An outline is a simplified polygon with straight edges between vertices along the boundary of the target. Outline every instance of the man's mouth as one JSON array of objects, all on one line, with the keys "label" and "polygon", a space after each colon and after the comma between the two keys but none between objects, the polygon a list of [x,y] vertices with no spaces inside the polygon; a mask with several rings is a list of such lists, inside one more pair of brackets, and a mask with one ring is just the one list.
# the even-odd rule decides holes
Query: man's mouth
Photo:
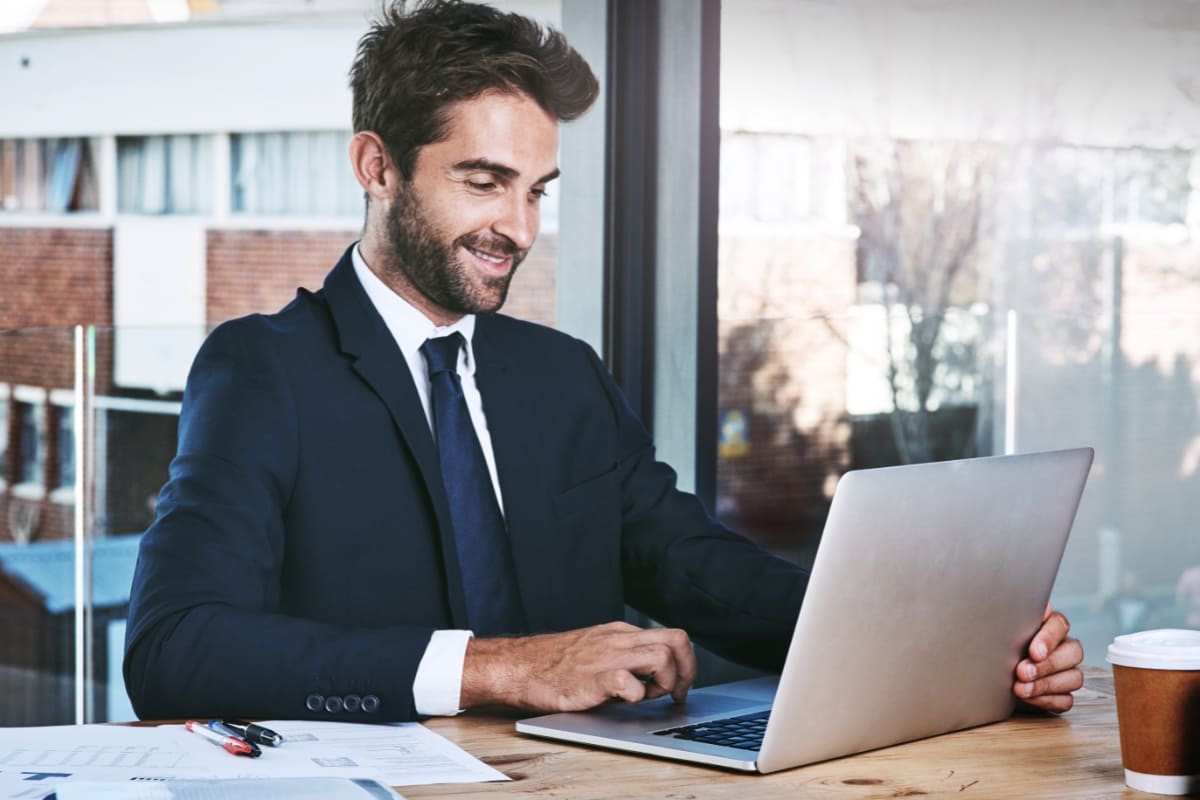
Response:
[{"label": "man's mouth", "polygon": [[466,247],[470,252],[481,259],[498,264],[503,263],[508,260],[509,256],[504,256],[491,254],[470,247]]},{"label": "man's mouth", "polygon": [[501,254],[484,251],[464,244],[464,249],[473,256],[486,272],[500,274],[507,274],[513,263],[513,254]]}]

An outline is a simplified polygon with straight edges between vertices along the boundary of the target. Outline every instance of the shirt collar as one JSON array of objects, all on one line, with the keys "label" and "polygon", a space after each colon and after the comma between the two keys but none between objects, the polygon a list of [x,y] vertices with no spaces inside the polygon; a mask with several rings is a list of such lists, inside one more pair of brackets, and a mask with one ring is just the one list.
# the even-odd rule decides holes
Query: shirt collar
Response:
[{"label": "shirt collar", "polygon": [[381,316],[405,358],[410,361],[419,357],[419,349],[427,339],[447,336],[454,332],[459,332],[465,340],[465,366],[460,360],[460,372],[464,365],[466,374],[474,374],[475,362],[472,343],[476,317],[472,314],[466,315],[448,326],[437,326],[419,310],[383,283],[367,264],[357,242],[352,251],[352,263],[357,277],[372,304]]}]

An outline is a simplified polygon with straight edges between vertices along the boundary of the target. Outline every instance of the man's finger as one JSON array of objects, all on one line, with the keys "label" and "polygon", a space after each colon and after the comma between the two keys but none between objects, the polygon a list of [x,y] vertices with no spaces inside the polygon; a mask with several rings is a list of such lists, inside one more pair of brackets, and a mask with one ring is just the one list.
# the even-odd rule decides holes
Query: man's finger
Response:
[{"label": "man's finger", "polygon": [[625,670],[613,670],[603,674],[600,678],[600,684],[607,697],[624,700],[629,703],[638,703],[646,697],[646,686],[630,672]]},{"label": "man's finger", "polygon": [[690,639],[685,631],[675,628],[652,628],[638,631],[637,634],[638,644],[658,643],[668,647],[674,652],[677,663],[682,664],[686,661],[694,661],[694,653]]},{"label": "man's finger", "polygon": [[1026,658],[1020,662],[1016,669],[1017,679],[1023,681],[1032,681],[1045,676],[1077,666],[1082,660],[1084,655],[1082,646],[1078,640],[1069,637],[1063,640],[1043,661],[1034,661]]},{"label": "man's finger", "polygon": [[1070,628],[1069,623],[1065,616],[1058,612],[1051,611],[1045,618],[1041,627],[1034,637],[1029,646],[1029,656],[1034,661],[1042,661],[1059,646],[1066,637]]},{"label": "man's finger", "polygon": [[1083,686],[1083,674],[1080,669],[1076,668],[1057,672],[1034,681],[1018,682],[1014,685],[1014,692],[1019,698],[1030,701],[1042,696],[1049,696],[1065,694],[1078,690]]},{"label": "man's finger", "polygon": [[1073,706],[1074,699],[1071,694],[1057,694],[1053,695],[1044,695],[1021,701],[1025,706],[1056,713],[1062,713],[1070,710]]},{"label": "man's finger", "polygon": [[690,639],[684,630],[670,628],[654,628],[636,632],[635,636],[639,644],[644,646],[653,644],[668,647],[673,662],[674,676],[670,690],[676,702],[684,702],[688,689],[696,678],[697,670],[695,655]]},{"label": "man's finger", "polygon": [[636,675],[644,676],[657,685],[668,691],[674,690],[678,680],[678,671],[673,651],[665,645],[658,644],[640,646],[622,655],[622,666]]},{"label": "man's finger", "polygon": [[668,690],[663,688],[653,681],[649,681],[644,684],[645,690],[645,699],[649,700],[658,698],[669,694]]}]

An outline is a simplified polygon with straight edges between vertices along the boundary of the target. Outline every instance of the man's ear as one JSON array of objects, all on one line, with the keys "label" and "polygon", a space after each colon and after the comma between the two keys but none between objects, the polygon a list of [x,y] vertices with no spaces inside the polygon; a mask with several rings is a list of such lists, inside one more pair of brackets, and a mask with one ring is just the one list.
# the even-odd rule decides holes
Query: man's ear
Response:
[{"label": "man's ear", "polygon": [[387,200],[393,197],[400,178],[399,171],[392,161],[387,149],[379,135],[372,131],[360,131],[352,137],[349,147],[350,160],[356,179],[370,198],[382,200]]}]

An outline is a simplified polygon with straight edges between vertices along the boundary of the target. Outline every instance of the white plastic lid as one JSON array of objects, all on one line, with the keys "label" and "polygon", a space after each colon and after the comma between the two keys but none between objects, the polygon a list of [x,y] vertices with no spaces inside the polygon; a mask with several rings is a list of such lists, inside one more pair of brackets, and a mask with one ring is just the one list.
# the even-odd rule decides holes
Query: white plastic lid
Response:
[{"label": "white plastic lid", "polygon": [[1200,670],[1200,630],[1168,629],[1159,629],[1117,636],[1107,649],[1107,661],[1115,665],[1147,669],[1176,670]]}]

